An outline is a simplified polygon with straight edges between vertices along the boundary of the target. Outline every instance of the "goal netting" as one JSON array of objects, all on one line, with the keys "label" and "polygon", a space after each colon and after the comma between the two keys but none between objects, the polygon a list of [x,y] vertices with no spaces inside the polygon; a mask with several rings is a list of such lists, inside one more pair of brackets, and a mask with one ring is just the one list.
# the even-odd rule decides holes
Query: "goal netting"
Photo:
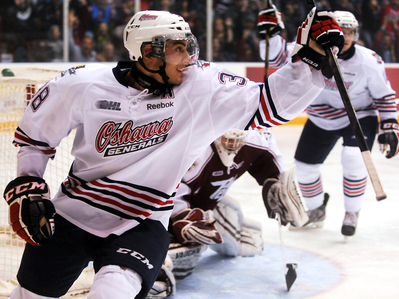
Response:
[{"label": "goal netting", "polygon": [[[0,170],[0,188],[2,195],[7,184],[16,177],[17,161],[17,153],[18,149],[12,143],[15,130],[26,108],[29,101],[42,85],[60,73],[60,70],[54,70],[37,68],[19,67],[2,70],[0,77],[0,160],[1,165]],[[3,198],[0,202],[0,298],[8,298],[12,290],[16,285],[16,275],[25,243],[24,241],[14,234],[8,223],[8,206]],[[44,177],[50,188],[50,194],[54,195],[57,191],[61,182],[66,178],[73,158],[70,154],[70,150],[72,146],[74,131],[69,136],[63,140],[57,150],[55,159],[49,161]],[[77,298],[79,292],[84,293],[88,287],[87,283],[77,282],[77,286],[72,287],[75,291],[63,298],[72,297]],[[92,274],[89,268],[85,273],[88,280],[92,280]]]}]

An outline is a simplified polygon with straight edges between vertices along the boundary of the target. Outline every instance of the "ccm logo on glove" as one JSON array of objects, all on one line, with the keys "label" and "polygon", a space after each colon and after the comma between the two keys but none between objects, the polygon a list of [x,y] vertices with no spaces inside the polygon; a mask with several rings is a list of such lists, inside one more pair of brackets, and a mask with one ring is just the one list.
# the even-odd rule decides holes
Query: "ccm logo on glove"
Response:
[{"label": "ccm logo on glove", "polygon": [[[27,182],[16,186],[9,190],[8,192],[4,193],[4,197],[8,204],[9,204],[14,200],[16,199],[16,196],[20,195],[25,192],[29,191],[40,190],[39,194],[40,193],[48,192],[47,191],[47,185],[45,182],[39,183],[41,182]],[[36,193],[38,192],[33,192]]]}]

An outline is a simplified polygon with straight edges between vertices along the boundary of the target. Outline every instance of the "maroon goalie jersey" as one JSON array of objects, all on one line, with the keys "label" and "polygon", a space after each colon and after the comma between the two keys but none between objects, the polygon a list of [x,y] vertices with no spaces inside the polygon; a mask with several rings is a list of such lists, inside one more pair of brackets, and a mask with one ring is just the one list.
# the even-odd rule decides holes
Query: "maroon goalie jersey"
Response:
[{"label": "maroon goalie jersey", "polygon": [[275,140],[272,134],[265,130],[250,130],[244,145],[235,157],[233,165],[227,168],[222,162],[213,143],[207,149],[195,162],[183,178],[182,182],[175,200],[175,208],[173,213],[176,213],[183,208],[188,207],[198,207],[204,210],[213,209],[224,196],[233,183],[247,171],[261,186],[267,178],[279,178],[282,172],[282,157]]}]

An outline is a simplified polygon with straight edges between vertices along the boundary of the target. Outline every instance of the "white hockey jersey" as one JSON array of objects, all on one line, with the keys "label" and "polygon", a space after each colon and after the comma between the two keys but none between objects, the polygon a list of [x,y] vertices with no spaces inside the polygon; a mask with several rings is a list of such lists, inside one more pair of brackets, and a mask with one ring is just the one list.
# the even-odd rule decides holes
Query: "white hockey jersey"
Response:
[{"label": "white hockey jersey", "polygon": [[268,86],[254,82],[211,64],[204,62],[190,68],[185,72],[182,84],[174,87],[161,97],[128,87],[123,75],[130,70],[131,62],[119,62],[116,68],[95,64],[76,67],[65,71],[42,87],[31,101],[16,131],[14,143],[21,146],[18,156],[18,176],[25,175],[43,176],[48,159],[54,156],[60,141],[76,128],[76,135],[72,150],[75,159],[68,176],[53,199],[57,213],[76,225],[89,232],[102,237],[112,234],[121,234],[147,218],[161,221],[166,228],[173,206],[173,197],[182,177],[200,154],[218,137],[233,127],[242,129],[260,125],[272,126],[284,123],[300,114],[325,86],[321,72],[311,72],[308,66],[302,62],[288,65],[269,77]]},{"label": "white hockey jersey", "polygon": [[[392,119],[397,119],[397,111],[395,101],[395,92],[391,87],[390,83],[387,78],[383,60],[373,51],[360,45],[355,45],[355,53],[349,60],[337,59],[343,79],[353,106],[359,119],[368,116],[375,115],[379,115],[381,120]],[[321,92],[306,110],[309,119],[318,126],[326,130],[336,130],[351,125],[348,117],[334,78],[329,79],[325,78],[326,88]],[[284,39],[279,36],[276,36],[270,39],[270,47],[269,58],[271,67],[280,67],[289,61],[295,43],[286,43]],[[263,42],[260,49],[264,59],[264,49],[265,43]]]}]

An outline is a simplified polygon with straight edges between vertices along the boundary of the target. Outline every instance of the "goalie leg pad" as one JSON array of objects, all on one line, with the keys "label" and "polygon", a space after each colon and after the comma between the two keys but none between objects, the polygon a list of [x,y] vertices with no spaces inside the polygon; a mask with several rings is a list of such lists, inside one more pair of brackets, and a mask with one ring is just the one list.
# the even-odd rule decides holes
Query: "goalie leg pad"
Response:
[{"label": "goalie leg pad", "polygon": [[257,255],[261,254],[264,248],[264,244],[262,234],[262,228],[261,223],[255,220],[249,219],[245,219],[242,225],[240,247],[239,251],[238,256],[248,257]]},{"label": "goalie leg pad", "polygon": [[167,255],[165,260],[159,273],[157,278],[149,292],[146,298],[158,298],[173,297],[176,293],[176,282],[175,277],[172,271],[174,267],[171,258]]},{"label": "goalie leg pad", "polygon": [[224,242],[221,244],[211,245],[210,248],[222,255],[235,257],[236,256],[252,256],[260,254],[263,250],[263,242],[261,224],[257,221],[249,219],[244,219],[242,211],[239,202],[230,196],[226,195],[218,204],[214,211],[214,216],[216,220],[216,226],[223,238]]},{"label": "goalie leg pad", "polygon": [[240,250],[240,245],[242,225],[244,219],[239,202],[230,196],[226,195],[217,205],[214,210],[214,215],[216,222],[216,227],[219,232],[224,240],[222,244],[215,245],[211,245],[210,248],[215,251],[222,255],[229,256],[237,256]]},{"label": "goalie leg pad", "polygon": [[208,246],[204,244],[200,244],[184,245],[177,243],[171,243],[169,247],[168,256],[171,260],[173,264],[173,269],[172,271],[176,280],[180,280],[190,276],[196,267],[200,258],[202,254],[208,247]]}]

